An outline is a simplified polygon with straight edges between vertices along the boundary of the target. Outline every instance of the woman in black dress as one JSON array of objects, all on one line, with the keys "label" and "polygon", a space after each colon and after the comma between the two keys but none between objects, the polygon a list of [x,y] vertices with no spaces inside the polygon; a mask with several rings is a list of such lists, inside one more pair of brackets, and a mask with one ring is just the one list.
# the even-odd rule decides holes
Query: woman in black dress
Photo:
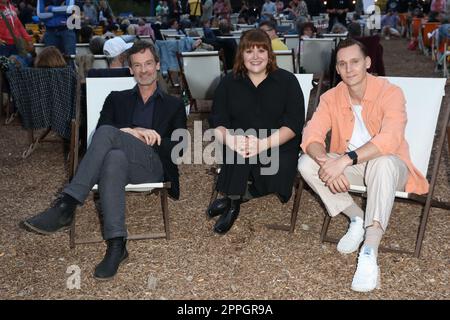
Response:
[{"label": "woman in black dress", "polygon": [[209,217],[220,216],[215,225],[214,231],[223,234],[230,229],[239,213],[241,203],[253,198],[276,193],[282,202],[287,202],[291,196],[293,183],[296,175],[298,156],[300,149],[301,133],[304,122],[304,99],[299,83],[293,74],[277,67],[275,57],[271,47],[271,41],[265,32],[257,29],[245,32],[241,38],[232,73],[223,78],[216,90],[209,124],[214,128],[216,139],[224,145],[223,162],[216,186],[217,190],[227,196],[223,198],[215,200],[207,210]]}]

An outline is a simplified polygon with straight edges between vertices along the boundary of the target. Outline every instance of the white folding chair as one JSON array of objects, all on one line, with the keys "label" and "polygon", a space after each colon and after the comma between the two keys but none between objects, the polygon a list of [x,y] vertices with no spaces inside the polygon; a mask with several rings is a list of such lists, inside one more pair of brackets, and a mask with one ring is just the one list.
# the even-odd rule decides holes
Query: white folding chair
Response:
[{"label": "white folding chair", "polygon": [[212,100],[216,88],[220,80],[221,76],[219,53],[218,51],[198,51],[194,52],[183,52],[177,56],[184,85],[187,90],[191,105],[197,111],[197,104],[196,100]]},{"label": "white folding chair", "polygon": [[289,49],[291,50],[278,50],[274,51],[275,56],[276,58],[276,62],[278,67],[288,71],[294,73],[296,72],[295,63],[295,56],[294,49]]},{"label": "white folding chair", "polygon": [[76,55],[79,55],[92,54],[91,49],[90,51],[89,43],[77,43],[76,46]]},{"label": "white folding chair", "polygon": [[290,49],[298,50],[300,39],[298,34],[295,34],[291,35],[284,35],[284,38],[286,46]]},{"label": "white folding chair", "polygon": [[[105,100],[111,91],[119,91],[133,88],[136,84],[134,77],[122,77],[120,78],[86,78],[87,117],[87,145],[89,145],[96,128],[97,123]],[[168,195],[167,190],[170,186],[170,182],[159,182],[157,183],[129,184],[125,187],[125,192],[137,192],[148,193],[154,191],[159,191],[160,195],[164,224],[164,232],[158,233],[153,232],[137,235],[129,235],[127,239],[132,240],[163,238],[170,239],[169,216],[167,198]],[[73,248],[78,244],[94,243],[104,241],[101,239],[76,239],[75,228],[76,219],[74,219],[70,229],[70,247]],[[95,184],[91,191],[97,192],[98,188]],[[73,168],[73,174],[76,170],[76,162]]]},{"label": "white folding chair", "polygon": [[[426,177],[428,172],[430,172],[430,186],[428,194],[423,196],[405,192],[396,192],[396,201],[404,201],[418,203],[423,206],[423,210],[420,220],[420,225],[417,234],[415,249],[413,252],[401,249],[385,248],[380,249],[387,251],[413,254],[415,257],[419,257],[421,249],[429,213],[431,207],[450,209],[450,203],[433,199],[433,195],[446,135],[446,127],[448,123],[450,114],[450,108],[447,106],[442,124],[439,129],[440,135],[435,145],[434,160],[433,168],[428,169],[432,151],[433,143],[437,127],[438,119],[443,99],[446,79],[440,78],[417,78],[395,77],[386,77],[390,82],[398,86],[402,89],[406,99],[406,109],[408,122],[406,128],[405,135],[409,145],[411,159],[416,168]],[[337,243],[338,240],[327,236],[327,233],[331,218],[327,213],[324,219],[320,237],[322,241]],[[366,191],[366,186],[351,185],[350,193],[363,195]],[[291,220],[293,224],[292,232],[294,231],[296,216],[291,216]],[[303,178],[301,181],[298,193],[301,193],[303,186]],[[300,201],[300,195],[297,200]]]},{"label": "white folding chair", "polygon": [[173,29],[160,29],[161,34],[163,38],[163,40],[167,40],[167,37],[170,36],[181,36],[178,32],[177,30]]},{"label": "white folding chair", "polygon": [[45,44],[43,43],[34,43],[33,45],[36,55],[39,55],[45,47]]}]

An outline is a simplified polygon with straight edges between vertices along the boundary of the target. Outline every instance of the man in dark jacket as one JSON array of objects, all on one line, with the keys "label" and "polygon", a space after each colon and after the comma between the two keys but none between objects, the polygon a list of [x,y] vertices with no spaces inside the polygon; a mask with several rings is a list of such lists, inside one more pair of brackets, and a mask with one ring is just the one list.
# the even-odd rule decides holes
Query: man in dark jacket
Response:
[{"label": "man in dark jacket", "polygon": [[105,257],[95,270],[94,277],[101,280],[112,278],[116,273],[121,262],[127,258],[126,242],[127,234],[125,223],[125,185],[134,184],[170,181],[172,186],[168,193],[175,198],[179,198],[179,187],[178,170],[171,158],[172,149],[180,142],[171,140],[173,132],[178,129],[186,129],[186,115],[182,101],[166,94],[157,86],[157,72],[160,66],[154,46],[150,42],[138,41],[129,50],[129,67],[137,83],[133,89],[111,92],[106,99],[97,125],[97,129],[72,181],[64,188],[60,196],[51,208],[25,221],[24,225],[29,229],[42,234],[50,234],[69,227],[73,219],[76,206],[83,204],[93,186],[98,183],[103,216],[104,228],[103,234],[108,246]]}]

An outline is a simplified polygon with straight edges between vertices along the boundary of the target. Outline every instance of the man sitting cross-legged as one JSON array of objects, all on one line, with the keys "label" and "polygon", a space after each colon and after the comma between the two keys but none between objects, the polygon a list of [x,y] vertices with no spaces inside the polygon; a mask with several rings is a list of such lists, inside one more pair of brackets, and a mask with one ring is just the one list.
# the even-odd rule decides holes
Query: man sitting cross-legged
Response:
[{"label": "man sitting cross-legged", "polygon": [[172,186],[168,193],[175,198],[179,197],[178,168],[171,159],[171,151],[178,142],[171,140],[172,132],[177,129],[186,129],[186,117],[184,105],[180,99],[172,97],[161,91],[157,84],[157,72],[160,66],[154,46],[147,41],[137,41],[129,50],[128,63],[137,84],[133,89],[110,93],[106,99],[91,143],[72,180],[63,190],[61,195],[49,209],[23,222],[26,227],[41,234],[50,234],[69,227],[73,219],[76,206],[84,203],[94,185],[98,184],[104,224],[103,234],[107,244],[107,250],[104,258],[95,270],[94,277],[101,280],[113,277],[116,273],[121,262],[127,258],[126,242],[127,234],[125,223],[125,185],[134,184],[170,181]]}]

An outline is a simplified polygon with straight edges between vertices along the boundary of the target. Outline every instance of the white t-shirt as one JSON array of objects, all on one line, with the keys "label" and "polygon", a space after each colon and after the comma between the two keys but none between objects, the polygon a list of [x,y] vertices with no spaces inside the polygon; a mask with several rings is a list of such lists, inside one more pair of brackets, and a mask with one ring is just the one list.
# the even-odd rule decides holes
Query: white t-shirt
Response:
[{"label": "white t-shirt", "polygon": [[362,105],[353,105],[352,108],[355,119],[355,122],[352,135],[348,145],[348,150],[351,151],[355,150],[363,145],[372,139],[372,138],[367,129],[364,123],[362,116]]}]

